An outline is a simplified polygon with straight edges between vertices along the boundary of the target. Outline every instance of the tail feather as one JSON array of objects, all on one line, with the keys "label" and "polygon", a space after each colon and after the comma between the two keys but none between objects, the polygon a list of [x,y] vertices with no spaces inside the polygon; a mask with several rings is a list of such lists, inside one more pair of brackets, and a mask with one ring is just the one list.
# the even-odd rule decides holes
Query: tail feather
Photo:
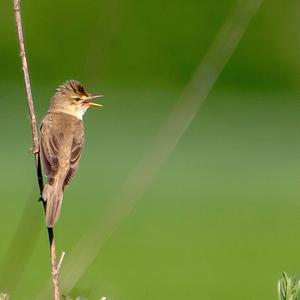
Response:
[{"label": "tail feather", "polygon": [[47,227],[53,227],[56,222],[57,222],[61,209],[63,194],[63,190],[61,185],[55,181],[51,186],[48,182],[45,186],[42,194],[42,198],[46,201],[46,223]]}]

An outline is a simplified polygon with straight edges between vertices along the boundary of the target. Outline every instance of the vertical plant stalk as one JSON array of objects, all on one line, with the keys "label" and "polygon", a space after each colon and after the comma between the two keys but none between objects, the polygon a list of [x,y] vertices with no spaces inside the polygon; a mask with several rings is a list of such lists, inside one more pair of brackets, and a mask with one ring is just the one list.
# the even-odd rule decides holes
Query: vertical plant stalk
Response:
[{"label": "vertical plant stalk", "polygon": [[[44,213],[46,209],[46,203],[42,199],[41,195],[44,187],[43,181],[43,177],[41,167],[41,163],[39,151],[39,141],[37,129],[37,125],[32,94],[31,90],[30,79],[25,49],[20,8],[20,0],[14,0],[15,21],[16,21],[17,34],[19,45],[19,52],[21,59],[23,72],[26,91],[28,108],[31,124],[33,146],[32,150],[34,155],[35,161],[36,172],[38,183],[40,195],[40,199],[43,204]],[[51,273],[53,289],[54,300],[59,300],[59,289],[58,268],[56,258],[56,250],[54,234],[53,228],[47,228],[50,249],[51,269]]]}]

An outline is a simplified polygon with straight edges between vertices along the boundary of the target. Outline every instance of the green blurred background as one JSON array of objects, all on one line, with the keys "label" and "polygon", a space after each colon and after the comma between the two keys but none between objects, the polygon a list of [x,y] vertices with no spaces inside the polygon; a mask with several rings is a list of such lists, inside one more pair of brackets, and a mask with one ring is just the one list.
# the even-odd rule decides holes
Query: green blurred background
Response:
[{"label": "green blurred background", "polygon": [[[300,155],[300,14],[300,1],[265,0],[250,24],[238,47],[194,120],[146,193],[139,199],[131,213],[112,233],[91,265],[72,289],[62,292],[94,299],[106,296],[109,300],[250,299],[276,299],[276,283],[282,271],[300,275]],[[139,162],[208,49],[235,2],[212,0],[160,1],[116,0],[90,1],[39,1],[22,1],[24,29],[37,116],[40,121],[46,111],[51,96],[58,85],[68,79],[79,79],[90,92],[105,94],[103,110],[89,110],[85,117],[86,145],[79,172],[65,194],[62,213],[56,229],[58,254],[64,249],[67,257],[88,228],[91,220],[103,218],[101,214],[114,194]],[[49,281],[48,247],[41,206],[38,202],[33,156],[29,153],[31,137],[16,37],[13,10],[11,1],[2,1],[0,12],[0,67],[0,101],[1,171],[0,290],[9,292],[13,299],[34,299]],[[88,255],[91,244],[81,250]],[[80,267],[81,260],[72,262]],[[99,238],[95,226],[95,239]]]}]

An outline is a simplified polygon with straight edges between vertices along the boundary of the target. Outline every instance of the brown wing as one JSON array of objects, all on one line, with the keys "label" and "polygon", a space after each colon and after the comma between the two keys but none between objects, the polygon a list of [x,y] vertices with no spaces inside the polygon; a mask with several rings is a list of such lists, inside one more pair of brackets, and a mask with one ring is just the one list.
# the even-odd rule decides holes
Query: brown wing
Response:
[{"label": "brown wing", "polygon": [[59,164],[58,157],[58,153],[60,148],[60,144],[63,138],[63,134],[59,133],[53,132],[53,129],[51,125],[52,122],[51,117],[46,117],[43,121],[40,128],[41,136],[41,151],[45,174],[48,178],[48,184],[52,184],[55,176],[57,173]]},{"label": "brown wing", "polygon": [[81,155],[83,149],[84,139],[83,130],[80,130],[76,133],[78,134],[74,136],[71,148],[70,165],[69,171],[68,172],[65,178],[64,185],[64,186],[68,185],[74,176],[78,168]]}]

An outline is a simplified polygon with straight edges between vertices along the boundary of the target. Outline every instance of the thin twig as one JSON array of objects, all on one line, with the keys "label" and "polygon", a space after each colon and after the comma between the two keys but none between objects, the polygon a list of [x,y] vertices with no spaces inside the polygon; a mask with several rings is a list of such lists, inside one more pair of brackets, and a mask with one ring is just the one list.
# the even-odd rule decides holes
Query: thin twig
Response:
[{"label": "thin twig", "polygon": [[59,273],[63,262],[65,256],[65,252],[63,251],[60,258],[57,268],[58,273]]},{"label": "thin twig", "polygon": [[[41,168],[41,164],[39,150],[39,141],[37,129],[36,119],[31,89],[30,80],[26,55],[21,16],[20,9],[20,0],[14,0],[14,6],[15,16],[19,46],[20,55],[21,59],[25,85],[27,98],[28,109],[31,123],[31,127],[33,144],[33,152],[35,160],[36,171],[38,183],[40,194],[40,199],[43,204],[44,212],[46,209],[46,204],[41,197],[44,186],[43,181],[43,177]],[[49,239],[50,251],[51,263],[52,285],[53,283],[54,300],[59,300],[59,288],[58,273],[55,250],[56,249],[55,245],[54,232],[52,228],[47,228],[48,235]]]}]

